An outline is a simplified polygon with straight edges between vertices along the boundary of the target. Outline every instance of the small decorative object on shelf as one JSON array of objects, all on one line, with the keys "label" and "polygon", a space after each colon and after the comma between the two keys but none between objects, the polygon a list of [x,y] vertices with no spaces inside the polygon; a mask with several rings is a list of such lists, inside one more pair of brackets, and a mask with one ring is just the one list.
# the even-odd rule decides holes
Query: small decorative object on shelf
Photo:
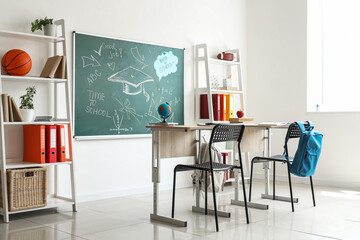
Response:
[{"label": "small decorative object on shelf", "polygon": [[158,108],[158,112],[160,116],[163,120],[162,123],[167,123],[166,120],[166,119],[170,117],[172,113],[171,108],[169,104],[169,103],[166,102],[166,103],[161,104]]},{"label": "small decorative object on shelf", "polygon": [[34,121],[37,122],[51,122],[53,117],[51,116],[36,116]]},{"label": "small decorative object on shelf", "polygon": [[54,36],[55,38],[57,31],[57,26],[53,24],[53,19],[49,19],[46,17],[43,19],[37,19],[31,23],[31,31],[33,32],[37,30],[42,30],[43,25],[44,27],[44,35],[49,36]]},{"label": "small decorative object on shelf", "polygon": [[33,100],[35,93],[36,95],[36,90],[35,86],[31,86],[33,87],[27,87],[26,90],[26,94],[22,95],[20,98],[21,102],[20,105],[20,111],[23,118],[23,121],[28,122],[29,122],[33,121],[34,115],[34,109]]},{"label": "small decorative object on shelf", "polygon": [[225,88],[232,87],[232,78],[231,80],[232,75],[231,74],[228,78],[224,78],[223,81],[223,87]]},{"label": "small decorative object on shelf", "polygon": [[32,61],[29,55],[24,51],[20,49],[13,49],[9,51],[2,57],[2,67],[5,72],[9,75],[20,76],[24,76],[31,70],[32,66]]},{"label": "small decorative object on shelf", "polygon": [[217,56],[217,58],[221,60],[232,61],[234,60],[234,55],[235,54],[231,53],[221,52],[223,53],[219,53]]}]

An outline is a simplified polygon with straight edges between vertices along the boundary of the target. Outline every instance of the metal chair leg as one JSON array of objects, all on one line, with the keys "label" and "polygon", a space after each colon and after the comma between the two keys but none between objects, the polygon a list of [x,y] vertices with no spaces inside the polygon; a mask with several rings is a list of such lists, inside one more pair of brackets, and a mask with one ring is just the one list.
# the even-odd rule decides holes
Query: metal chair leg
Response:
[{"label": "metal chair leg", "polygon": [[212,169],[211,170],[211,179],[212,183],[213,199],[214,209],[215,217],[216,229],[217,233],[219,231],[218,222],[217,206],[216,199],[215,187],[214,178],[214,173]]},{"label": "metal chair leg", "polygon": [[275,200],[275,182],[276,170],[275,165],[276,167],[276,163],[277,162],[273,161],[273,200]]},{"label": "metal chair leg", "polygon": [[174,170],[173,186],[173,190],[172,203],[172,210],[171,217],[174,218],[174,214],[175,202],[175,194],[176,178],[176,170]]},{"label": "metal chair leg", "polygon": [[255,158],[251,161],[251,165],[250,178],[249,194],[249,202],[251,202],[252,186],[253,169],[254,161],[256,160]]},{"label": "metal chair leg", "polygon": [[313,185],[312,176],[310,176],[311,191],[312,191],[313,204],[314,208],[316,205],[315,198]]},{"label": "metal chair leg", "polygon": [[289,184],[290,194],[291,202],[292,212],[294,212],[294,204],[293,199],[292,186],[291,181],[290,170],[290,166],[288,162],[285,163],[287,163],[288,173]]},{"label": "metal chair leg", "polygon": [[204,185],[205,193],[205,215],[209,214],[208,213],[208,194],[207,187],[208,189],[207,178],[207,171],[205,171],[205,187]]},{"label": "metal chair leg", "polygon": [[247,224],[249,224],[248,208],[247,204],[246,191],[245,186],[244,175],[243,166],[241,161],[241,157],[239,160],[240,164],[241,175],[242,181],[243,194],[245,209]]}]

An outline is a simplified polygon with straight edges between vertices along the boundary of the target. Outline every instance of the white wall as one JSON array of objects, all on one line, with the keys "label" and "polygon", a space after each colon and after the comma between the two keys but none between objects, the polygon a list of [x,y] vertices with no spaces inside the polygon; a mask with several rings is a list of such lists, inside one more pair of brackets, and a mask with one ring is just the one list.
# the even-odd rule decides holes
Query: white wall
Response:
[{"label": "white wall", "polygon": [[[145,1],[137,0],[129,1],[123,0],[99,1],[95,0],[81,1],[75,1],[65,0],[56,2],[43,0],[21,1],[3,1],[0,10],[0,29],[30,32],[30,22],[37,18],[42,18],[46,16],[56,19],[64,18],[66,23],[68,43],[71,43],[71,32],[75,30],[102,35],[143,41],[185,47],[185,123],[192,124],[194,119],[193,60],[193,44],[208,43],[212,54],[228,48],[240,48],[245,70],[246,56],[246,29],[245,0],[230,0],[226,1],[208,0],[183,0],[179,1],[171,0],[159,0]],[[151,139],[145,138],[143,139],[131,139],[75,142],[74,147],[74,157],[76,161],[76,170],[77,190],[80,200],[134,193],[138,192],[151,191]],[[13,42],[1,42],[1,49],[18,47],[30,52],[35,64],[39,50],[34,47],[21,42],[17,45]],[[176,161],[166,161],[163,165],[166,174],[163,174],[164,187],[168,188],[171,182],[172,168]],[[31,74],[38,74],[45,59],[39,58]],[[46,94],[37,95],[38,112],[42,99],[46,98]],[[23,90],[13,86],[12,90],[16,96]],[[183,185],[189,182],[189,177],[183,178]],[[191,162],[191,159],[185,158],[180,162]],[[72,57],[71,48],[68,48],[68,55]],[[2,56],[5,50],[1,50]]]},{"label": "white wall", "polygon": [[[249,115],[255,117],[257,121],[281,121],[310,120],[314,122],[316,129],[324,134],[323,150],[314,179],[315,184],[320,184],[359,188],[360,178],[358,171],[360,164],[358,152],[360,128],[358,124],[360,117],[360,113],[306,113],[306,24],[307,26],[306,0],[248,0],[247,5],[247,57],[248,71],[247,75],[248,91],[248,103]],[[274,135],[273,147],[273,153],[282,153],[283,135],[278,133]],[[341,89],[341,79],[339,79],[339,89]],[[309,179],[301,179],[307,182]]]}]

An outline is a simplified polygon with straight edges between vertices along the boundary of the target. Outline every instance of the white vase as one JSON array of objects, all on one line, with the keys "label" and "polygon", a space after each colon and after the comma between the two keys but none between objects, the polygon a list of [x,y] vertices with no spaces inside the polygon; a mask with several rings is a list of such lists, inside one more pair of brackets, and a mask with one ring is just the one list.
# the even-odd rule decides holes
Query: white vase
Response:
[{"label": "white vase", "polygon": [[32,122],[34,119],[34,109],[19,109],[22,116],[24,122]]},{"label": "white vase", "polygon": [[55,37],[57,33],[57,25],[53,24],[48,24],[44,26],[44,35],[49,36],[51,36]]}]

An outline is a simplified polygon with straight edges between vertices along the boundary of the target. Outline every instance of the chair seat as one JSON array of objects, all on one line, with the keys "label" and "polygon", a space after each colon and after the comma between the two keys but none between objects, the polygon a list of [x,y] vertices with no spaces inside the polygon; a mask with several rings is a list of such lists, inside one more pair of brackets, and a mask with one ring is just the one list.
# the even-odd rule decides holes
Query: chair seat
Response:
[{"label": "chair seat", "polygon": [[[270,157],[255,157],[254,159],[255,161],[253,162],[257,163],[262,162],[275,161],[273,160],[278,161],[286,161],[285,157],[282,155],[274,155]],[[292,162],[293,162],[294,157],[289,157],[290,164]]]},{"label": "chair seat", "polygon": [[[178,172],[178,171],[197,170],[205,170],[210,171],[210,162],[205,162],[205,163],[189,165],[178,164],[175,168],[174,170]],[[216,171],[232,170],[234,168],[239,168],[239,167],[232,165],[225,164],[221,163],[214,162],[212,163],[213,167],[213,170]]]}]

